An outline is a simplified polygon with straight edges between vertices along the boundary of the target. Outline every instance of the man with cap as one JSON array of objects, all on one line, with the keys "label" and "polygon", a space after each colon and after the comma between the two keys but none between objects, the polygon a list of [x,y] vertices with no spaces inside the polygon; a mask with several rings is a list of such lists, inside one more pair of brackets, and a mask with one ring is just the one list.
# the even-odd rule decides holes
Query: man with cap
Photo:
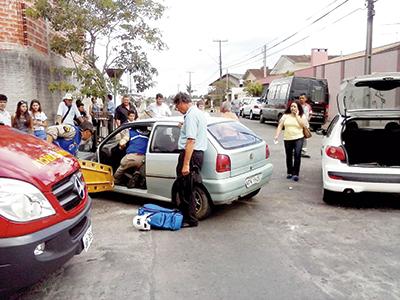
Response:
[{"label": "man with cap", "polygon": [[55,120],[57,125],[61,124],[65,124],[74,125],[74,119],[78,119],[79,123],[83,123],[84,121],[77,107],[73,102],[73,98],[71,93],[66,93],[63,98],[63,101],[59,104]]},{"label": "man with cap", "polygon": [[4,124],[5,125],[11,126],[11,116],[9,112],[5,110],[7,103],[7,96],[2,94],[0,94],[0,123]]},{"label": "man with cap", "polygon": [[47,137],[47,141],[56,145],[75,156],[76,156],[78,149],[80,144],[88,142],[91,138],[94,130],[92,125],[89,121],[85,121],[78,126],[73,126],[68,124],[60,125],[49,126],[46,131]]}]

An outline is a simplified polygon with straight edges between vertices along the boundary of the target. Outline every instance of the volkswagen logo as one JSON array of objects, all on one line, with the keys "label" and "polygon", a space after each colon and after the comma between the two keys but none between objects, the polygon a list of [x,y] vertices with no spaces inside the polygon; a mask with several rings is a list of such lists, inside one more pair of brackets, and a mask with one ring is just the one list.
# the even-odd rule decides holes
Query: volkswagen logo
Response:
[{"label": "volkswagen logo", "polygon": [[74,183],[74,189],[81,200],[82,198],[83,200],[85,193],[85,189],[84,184],[78,176],[75,176]]}]

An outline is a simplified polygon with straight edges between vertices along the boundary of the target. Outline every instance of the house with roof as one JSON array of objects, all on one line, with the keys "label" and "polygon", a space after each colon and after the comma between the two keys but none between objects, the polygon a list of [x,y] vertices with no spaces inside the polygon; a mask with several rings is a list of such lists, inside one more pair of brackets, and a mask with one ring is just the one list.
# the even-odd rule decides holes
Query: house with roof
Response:
[{"label": "house with roof", "polygon": [[209,84],[209,91],[208,95],[211,99],[211,100],[217,102],[214,104],[219,105],[218,102],[222,100],[225,95],[229,92],[231,88],[236,87],[242,87],[243,85],[243,74],[233,73],[227,73],[222,76],[216,80],[215,80]]},{"label": "house with roof", "polygon": [[238,87],[243,84],[243,74],[233,73],[226,73],[219,78],[210,83],[209,86],[214,88],[219,87],[225,87],[225,89],[227,89],[231,87]]},{"label": "house with roof", "polygon": [[255,82],[267,76],[271,70],[267,68],[266,67],[265,74],[264,73],[264,68],[262,67],[259,69],[248,69],[243,76],[243,80],[245,84],[251,82]]},{"label": "house with roof", "polygon": [[269,74],[271,75],[275,75],[291,73],[295,71],[303,69],[317,65],[334,58],[338,56],[334,55],[328,56],[328,51],[324,48],[313,48],[311,51],[311,55],[282,55],[278,60],[272,69]]}]

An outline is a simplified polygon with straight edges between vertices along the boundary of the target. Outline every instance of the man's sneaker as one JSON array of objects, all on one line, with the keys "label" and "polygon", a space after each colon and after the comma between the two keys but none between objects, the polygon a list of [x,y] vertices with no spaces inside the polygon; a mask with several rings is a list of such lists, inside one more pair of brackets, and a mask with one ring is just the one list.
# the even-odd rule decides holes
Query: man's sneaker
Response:
[{"label": "man's sneaker", "polygon": [[294,174],[293,179],[296,183],[299,179],[300,178],[296,175],[295,176]]},{"label": "man's sneaker", "polygon": [[292,179],[293,176],[290,174],[289,174],[285,177],[288,179]]},{"label": "man's sneaker", "polygon": [[301,152],[301,157],[308,158],[312,157],[305,151],[303,149]]}]

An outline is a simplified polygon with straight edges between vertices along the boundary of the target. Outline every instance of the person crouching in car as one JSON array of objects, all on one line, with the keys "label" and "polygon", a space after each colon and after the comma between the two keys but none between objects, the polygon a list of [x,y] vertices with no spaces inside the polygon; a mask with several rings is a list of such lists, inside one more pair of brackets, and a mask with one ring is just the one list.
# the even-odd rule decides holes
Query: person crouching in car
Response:
[{"label": "person crouching in car", "polygon": [[129,168],[134,168],[134,173],[132,177],[129,181],[127,185],[128,188],[138,187],[137,183],[144,175],[143,167],[145,162],[145,156],[148,143],[149,139],[149,132],[146,127],[139,128],[129,128],[129,135],[125,135],[119,142],[119,146],[121,150],[127,147],[126,151],[126,155],[121,159],[120,165],[116,171],[114,175],[115,185],[121,185],[123,181],[123,176]]},{"label": "person crouching in car", "polygon": [[76,156],[78,149],[80,144],[88,142],[92,137],[94,129],[92,124],[88,121],[84,121],[79,127],[67,124],[49,126],[46,131],[47,141],[56,145],[75,156]]}]

